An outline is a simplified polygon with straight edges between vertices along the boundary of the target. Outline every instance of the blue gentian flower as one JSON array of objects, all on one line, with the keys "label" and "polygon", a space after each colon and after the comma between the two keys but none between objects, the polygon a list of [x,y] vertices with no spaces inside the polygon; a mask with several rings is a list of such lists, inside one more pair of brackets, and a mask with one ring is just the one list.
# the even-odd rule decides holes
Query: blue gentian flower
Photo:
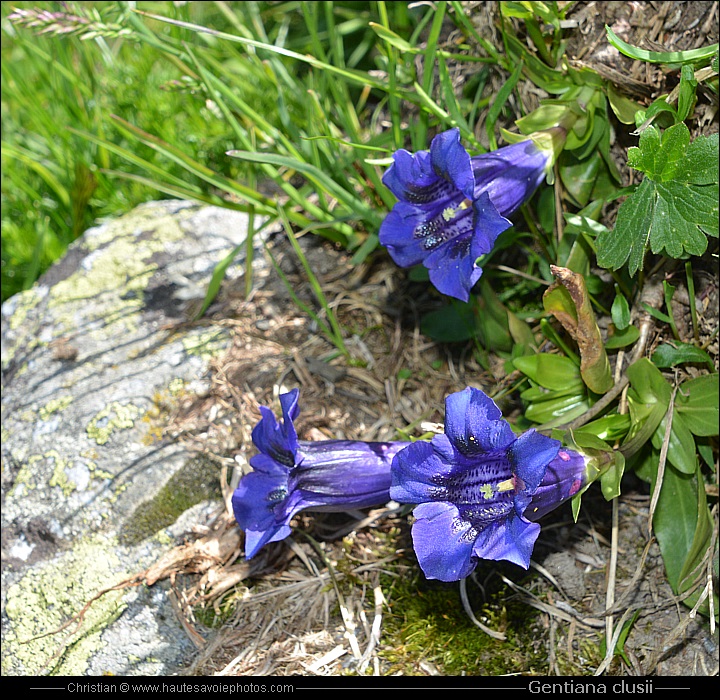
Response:
[{"label": "blue gentian flower", "polygon": [[460,133],[457,128],[438,134],[431,142],[430,150],[413,154],[403,149],[394,152],[393,163],[383,175],[383,182],[399,200],[382,223],[379,233],[380,243],[387,247],[394,262],[403,268],[422,263],[428,269],[431,282],[442,293],[467,302],[473,286],[482,275],[482,269],[475,264],[478,257],[490,252],[499,234],[511,226],[509,219],[531,196],[543,180],[554,162],[554,155],[565,135],[565,130],[559,127],[489,153],[471,157],[460,142]]},{"label": "blue gentian flower", "polygon": [[266,544],[286,538],[291,532],[290,521],[295,514],[304,509],[331,512],[338,512],[380,505],[389,501],[390,469],[394,455],[410,443],[404,442],[366,442],[349,440],[299,441],[293,421],[298,416],[298,389],[293,390],[280,396],[283,419],[279,424],[269,407],[261,406],[261,419],[252,432],[253,442],[260,452],[249,460],[253,471],[243,476],[231,499],[235,517],[245,534],[245,555],[249,560]]},{"label": "blue gentian flower", "polygon": [[[546,475],[547,468],[558,455],[562,443],[531,430],[517,437],[493,401],[479,389],[467,388],[446,398],[445,433],[433,437],[431,442],[415,442],[397,454],[392,465],[391,498],[399,502],[419,504],[414,510],[415,521],[412,527],[413,544],[420,565],[427,577],[447,581],[462,580],[473,571],[479,559],[506,560],[528,568],[532,551],[541,526],[527,519],[524,514]],[[540,505],[549,501],[549,495]]]},{"label": "blue gentian flower", "polygon": [[582,453],[562,447],[555,458],[549,463],[544,477],[534,494],[531,501],[524,514],[528,520],[535,522],[583,490],[597,475],[599,471],[595,460]]}]

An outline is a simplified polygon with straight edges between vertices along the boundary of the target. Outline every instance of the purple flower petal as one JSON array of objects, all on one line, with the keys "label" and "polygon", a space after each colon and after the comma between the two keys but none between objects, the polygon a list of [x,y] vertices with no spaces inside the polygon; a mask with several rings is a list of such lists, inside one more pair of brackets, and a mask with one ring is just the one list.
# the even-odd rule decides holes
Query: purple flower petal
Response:
[{"label": "purple flower petal", "polygon": [[469,300],[470,290],[482,275],[482,268],[475,265],[475,259],[468,254],[471,242],[466,236],[453,239],[442,245],[425,259],[424,265],[429,271],[429,277],[436,289],[442,293],[465,302]]},{"label": "purple flower petal", "polygon": [[383,176],[382,181],[401,202],[405,202],[415,205],[431,204],[435,207],[441,209],[449,202],[458,198],[458,191],[452,182],[445,179],[435,172],[432,166],[429,152],[421,151],[413,155],[405,150],[399,150],[393,156],[393,163]]},{"label": "purple flower petal", "polygon": [[461,143],[459,129],[455,128],[435,136],[431,143],[430,152],[432,166],[437,175],[450,182],[470,200],[475,196],[475,180],[470,156]]},{"label": "purple flower petal", "polygon": [[423,504],[414,509],[414,515],[417,519],[412,528],[413,545],[420,565],[427,578],[449,581],[459,580],[468,576],[477,565],[477,561],[472,558],[474,538],[472,525],[459,518],[458,510],[453,504],[438,502]]},{"label": "purple flower petal", "polygon": [[431,495],[437,487],[435,481],[438,475],[447,475],[451,473],[453,467],[438,456],[432,444],[427,442],[416,442],[409,445],[395,456],[391,469],[392,480],[389,492],[391,498],[399,502],[410,503],[417,503],[432,499]]},{"label": "purple flower petal", "polygon": [[464,455],[475,455],[506,448],[516,439],[508,423],[503,419],[501,411],[492,400],[480,390],[468,387],[464,390],[450,395],[446,398],[445,425],[445,433],[455,448]]},{"label": "purple flower petal", "polygon": [[486,191],[497,210],[507,217],[513,216],[524,202],[528,200],[545,178],[548,166],[551,160],[551,154],[538,148],[531,138],[521,142],[503,147],[492,152],[473,158],[473,171],[476,182],[476,191]]},{"label": "purple flower petal", "polygon": [[470,256],[473,261],[491,251],[498,236],[512,226],[511,222],[500,213],[487,192],[481,192],[473,202],[474,220],[475,224],[471,242]]},{"label": "purple flower petal", "polygon": [[280,521],[276,520],[275,508],[287,494],[287,479],[258,472],[251,472],[242,478],[232,497],[234,515],[240,527],[246,532],[245,545],[246,558],[252,558],[264,544],[282,539],[288,536],[290,529],[287,524],[292,514]]},{"label": "purple flower petal", "polygon": [[517,480],[516,493],[516,506],[519,513],[523,513],[529,503],[533,494],[543,479],[548,465],[557,455],[561,445],[559,441],[545,436],[532,429],[517,438],[509,450],[509,454],[514,466]]},{"label": "purple flower petal", "polygon": [[279,425],[271,410],[264,406],[259,406],[262,418],[252,432],[252,438],[255,445],[261,452],[267,454],[281,464],[290,467],[294,462],[294,457],[298,443],[293,421],[299,413],[298,402],[299,389],[295,389],[280,397],[283,419],[283,424]]},{"label": "purple flower petal", "polygon": [[526,521],[514,513],[509,517],[503,520],[497,520],[489,524],[479,532],[475,541],[473,552],[476,557],[493,560],[506,560],[528,569],[534,544],[540,532],[540,525]]},{"label": "purple flower petal", "polygon": [[548,464],[546,472],[540,484],[533,494],[531,502],[524,512],[524,516],[529,520],[536,521],[571,498],[587,485],[590,477],[588,473],[588,459],[583,455],[573,450],[562,448],[558,453],[556,457]]}]

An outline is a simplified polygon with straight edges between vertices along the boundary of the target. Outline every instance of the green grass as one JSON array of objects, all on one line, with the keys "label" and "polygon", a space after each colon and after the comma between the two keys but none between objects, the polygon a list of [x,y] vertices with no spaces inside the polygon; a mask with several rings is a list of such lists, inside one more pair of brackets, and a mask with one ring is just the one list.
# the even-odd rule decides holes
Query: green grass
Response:
[{"label": "green grass", "polygon": [[[268,3],[248,2],[189,3],[178,8],[171,2],[137,2],[138,13],[130,11],[129,3],[82,3],[69,6],[89,21],[100,22],[95,35],[84,39],[87,29],[59,36],[6,19],[12,8],[3,3],[3,93],[2,264],[3,300],[28,286],[98,217],[116,215],[157,196],[176,196],[248,210],[252,214],[278,215],[273,198],[261,194],[270,182],[280,193],[291,224],[303,228],[317,224],[315,232],[352,250],[358,263],[377,246],[377,227],[394,200],[380,181],[382,170],[371,158],[386,157],[406,140],[399,127],[408,101],[418,111],[423,129],[449,123],[461,110],[443,73],[442,101],[432,97],[433,70],[417,75],[414,60],[419,51],[430,66],[435,64],[440,23],[429,8],[408,9],[403,3]],[[414,47],[423,28],[428,26],[430,43],[421,50]],[[399,35],[411,51],[399,52],[386,38]],[[25,3],[17,7],[57,10],[54,3]],[[389,110],[393,123],[390,131],[379,126]],[[475,140],[467,124],[462,124],[467,137]],[[420,133],[411,139],[419,146],[424,137]]]},{"label": "green grass", "polygon": [[[121,37],[82,41],[79,37],[37,36],[28,29],[14,26],[6,19],[13,7],[52,7],[58,3],[2,3],[2,300],[29,286],[73,241],[99,217],[114,216],[158,195],[151,187],[130,181],[121,186],[106,172],[119,166],[141,175],[143,171],[70,129],[91,133],[122,148],[131,147],[135,154],[157,164],[160,158],[148,149],[131,143],[113,125],[109,117],[113,113],[132,121],[138,127],[161,134],[169,142],[183,143],[185,149],[203,162],[212,164],[233,178],[240,169],[218,155],[234,145],[221,121],[210,113],[199,94],[173,88],[172,82],[181,78],[177,65],[151,46]],[[197,178],[191,178],[179,167],[161,163],[168,175],[180,178],[189,187],[196,186]],[[117,3],[81,3],[86,11],[92,5],[109,6]],[[148,3],[159,8],[170,10],[172,3]],[[198,3],[192,12],[203,13],[207,3]]]}]

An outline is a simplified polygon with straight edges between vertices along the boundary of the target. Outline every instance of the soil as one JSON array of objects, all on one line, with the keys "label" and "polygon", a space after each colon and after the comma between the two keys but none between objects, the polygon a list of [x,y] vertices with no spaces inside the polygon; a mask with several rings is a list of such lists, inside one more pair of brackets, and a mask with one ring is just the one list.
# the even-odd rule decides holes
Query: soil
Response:
[{"label": "soil", "polygon": [[[657,544],[648,529],[649,486],[626,474],[616,513],[618,526],[613,528],[613,508],[594,487],[585,495],[577,524],[566,505],[546,517],[529,571],[484,562],[466,583],[467,607],[459,585],[424,582],[413,556],[407,512],[396,505],[342,516],[299,515],[291,539],[269,545],[248,563],[236,552],[203,574],[185,575],[179,564],[174,582],[194,639],[201,635],[197,658],[185,672],[201,675],[398,675],[495,675],[513,673],[532,675],[718,675],[718,632],[708,619],[692,613],[670,590]],[[366,440],[397,440],[398,430],[420,435],[426,423],[442,423],[445,395],[471,385],[495,395],[515,382],[500,359],[491,356],[486,364],[470,344],[437,343],[420,333],[420,317],[442,303],[426,282],[414,282],[380,251],[359,266],[350,266],[348,254],[308,235],[301,239],[312,268],[344,329],[347,347],[356,362],[346,362],[311,319],[297,307],[275,274],[256,281],[254,293],[246,299],[236,290],[225,290],[204,321],[231,328],[234,340],[231,350],[214,364],[212,389],[205,397],[187,397],[175,409],[168,437],[182,440],[222,466],[224,491],[231,494],[242,463],[254,453],[249,433],[259,418],[258,404],[276,407],[278,393],[300,386],[301,414],[296,424],[301,439],[348,438]],[[713,2],[580,2],[567,16],[578,23],[567,47],[569,61],[593,67],[635,99],[645,102],[674,88],[678,72],[629,60],[607,46],[604,25],[629,42],[656,50],[683,50],[718,42],[718,4]],[[282,235],[271,238],[272,247],[301,301],[318,308],[305,276]],[[424,628],[436,630],[435,641],[418,641],[412,617],[424,600],[443,600],[447,610]],[[701,93],[692,129],[696,134],[717,131],[717,98]],[[717,330],[717,276],[709,263],[701,294],[707,301],[703,317],[709,334]],[[602,647],[610,616],[613,630],[625,626],[630,631],[608,664]],[[220,508],[215,522],[198,539],[222,538],[233,526],[229,510]],[[479,18],[492,19],[495,3],[464,3]],[[520,411],[510,391],[499,403],[509,419]],[[447,622],[462,632],[459,645],[441,626]],[[472,662],[452,648],[465,645],[475,649]],[[717,490],[710,494],[717,532]],[[628,143],[617,143],[620,166]],[[491,38],[493,22],[482,21],[483,31]],[[717,339],[707,347],[717,364]],[[616,575],[608,576],[612,558],[617,557]]]}]

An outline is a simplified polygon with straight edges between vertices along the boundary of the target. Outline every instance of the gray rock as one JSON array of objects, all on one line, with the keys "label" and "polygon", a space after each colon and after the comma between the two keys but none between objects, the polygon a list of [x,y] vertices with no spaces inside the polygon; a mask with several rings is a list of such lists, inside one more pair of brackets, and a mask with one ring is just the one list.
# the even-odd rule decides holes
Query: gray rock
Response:
[{"label": "gray rock", "polygon": [[[107,594],[90,606],[78,631],[74,625],[57,634],[41,636],[60,627],[96,593],[148,567],[184,533],[171,528],[178,516],[196,503],[219,497],[218,465],[192,456],[181,445],[161,438],[163,407],[178,397],[196,392],[207,380],[208,360],[227,346],[228,338],[222,329],[180,324],[201,304],[214,266],[246,238],[247,219],[244,213],[179,201],[147,203],[122,217],[89,230],[33,288],[8,300],[2,307],[2,600],[3,674],[19,675],[168,674],[183,664],[194,647],[176,619],[162,583],[150,588],[136,587]],[[226,273],[230,281],[243,273],[241,255]],[[194,515],[207,521],[207,507]],[[186,528],[199,521],[182,519]]]}]

